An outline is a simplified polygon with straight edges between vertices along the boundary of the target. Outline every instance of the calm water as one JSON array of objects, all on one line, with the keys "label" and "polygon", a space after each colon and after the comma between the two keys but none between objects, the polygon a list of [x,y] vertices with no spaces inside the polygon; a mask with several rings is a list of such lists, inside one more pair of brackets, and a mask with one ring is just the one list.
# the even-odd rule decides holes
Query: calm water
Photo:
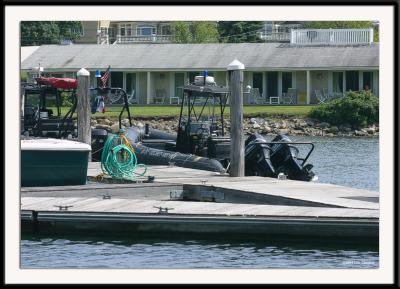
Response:
[{"label": "calm water", "polygon": [[[323,240],[308,241],[266,240],[259,241],[251,240],[221,240],[175,239],[171,238],[155,239],[137,238],[133,239],[80,237],[73,235],[39,235],[23,234],[21,242],[21,268],[28,268],[171,268],[177,269],[190,268],[288,268],[379,268],[379,256],[377,246],[368,245],[363,247],[356,243],[341,243]],[[379,153],[378,138],[355,138],[297,137],[291,139],[299,141],[311,141],[315,143],[315,150],[309,160],[314,166],[314,171],[319,177],[319,182],[329,183],[377,191],[379,190]]]}]

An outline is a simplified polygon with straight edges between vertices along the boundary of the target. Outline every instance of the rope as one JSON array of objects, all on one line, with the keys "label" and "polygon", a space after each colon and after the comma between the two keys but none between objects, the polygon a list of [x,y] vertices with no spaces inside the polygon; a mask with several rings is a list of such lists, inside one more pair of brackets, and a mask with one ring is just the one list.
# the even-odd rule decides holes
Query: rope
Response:
[{"label": "rope", "polygon": [[[146,166],[142,164],[137,164],[137,158],[134,152],[134,149],[124,134],[124,130],[121,129],[118,135],[109,135],[105,144],[103,148],[101,159],[101,166],[103,173],[110,175],[113,178],[121,179],[134,180],[139,176],[144,176],[147,170]],[[135,172],[137,168],[144,168],[144,172],[140,173]]]}]

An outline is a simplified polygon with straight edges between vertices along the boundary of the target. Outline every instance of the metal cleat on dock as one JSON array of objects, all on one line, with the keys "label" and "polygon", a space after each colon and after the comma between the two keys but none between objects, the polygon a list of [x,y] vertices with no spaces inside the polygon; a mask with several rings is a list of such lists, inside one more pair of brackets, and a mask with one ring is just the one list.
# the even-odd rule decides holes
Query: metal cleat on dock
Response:
[{"label": "metal cleat on dock", "polygon": [[72,205],[68,206],[56,205],[54,205],[54,207],[58,207],[60,211],[66,211],[69,209],[67,208],[74,207]]},{"label": "metal cleat on dock", "polygon": [[158,214],[168,214],[169,209],[170,210],[172,210],[175,208],[170,208],[164,207],[166,208],[160,207],[155,206],[153,207],[159,209]]}]

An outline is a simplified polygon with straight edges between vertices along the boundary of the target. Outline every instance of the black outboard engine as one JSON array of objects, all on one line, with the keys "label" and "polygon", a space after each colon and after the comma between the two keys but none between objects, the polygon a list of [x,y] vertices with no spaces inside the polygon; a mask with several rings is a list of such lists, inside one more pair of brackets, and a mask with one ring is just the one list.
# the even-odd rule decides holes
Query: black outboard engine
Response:
[{"label": "black outboard engine", "polygon": [[91,145],[92,147],[92,161],[101,161],[101,157],[104,145],[107,139],[108,133],[106,130],[102,129],[92,129],[91,133],[92,141]]},{"label": "black outboard engine", "polygon": [[245,176],[253,176],[274,177],[277,175],[270,159],[270,155],[271,149],[265,139],[258,133],[253,133],[245,142]]},{"label": "black outboard engine", "polygon": [[[290,179],[297,180],[308,181],[312,180],[315,174],[311,170],[313,166],[310,164],[303,166],[303,162],[298,158],[299,152],[298,148],[293,145],[291,140],[285,135],[277,135],[272,141],[270,145],[271,150],[270,154],[270,158],[273,165],[275,169],[276,174],[283,173]],[[273,142],[280,142],[282,143],[273,144]]]}]

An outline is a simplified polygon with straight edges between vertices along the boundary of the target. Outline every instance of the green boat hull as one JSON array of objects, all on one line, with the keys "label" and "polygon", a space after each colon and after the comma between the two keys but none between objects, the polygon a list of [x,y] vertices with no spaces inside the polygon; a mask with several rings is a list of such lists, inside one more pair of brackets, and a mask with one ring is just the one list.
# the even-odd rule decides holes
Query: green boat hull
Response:
[{"label": "green boat hull", "polygon": [[86,184],[88,163],[88,158],[90,151],[50,151],[24,150],[21,153],[21,187],[46,186],[81,185]]}]

